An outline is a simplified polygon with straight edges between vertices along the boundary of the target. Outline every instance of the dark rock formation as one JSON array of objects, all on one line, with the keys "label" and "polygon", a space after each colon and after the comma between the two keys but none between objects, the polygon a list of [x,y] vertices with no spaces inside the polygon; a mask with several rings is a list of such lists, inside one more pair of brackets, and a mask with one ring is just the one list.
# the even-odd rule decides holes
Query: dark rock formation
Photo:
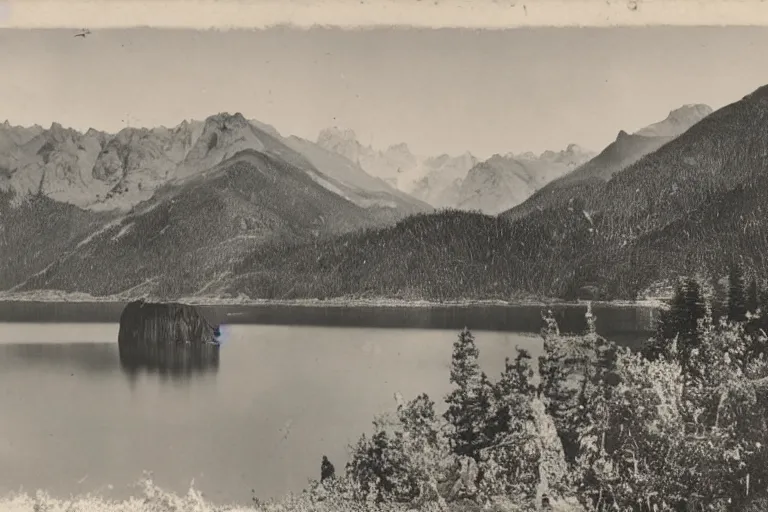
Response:
[{"label": "dark rock formation", "polygon": [[143,368],[153,372],[178,374],[217,369],[219,361],[219,342],[217,338],[220,332],[218,326],[212,326],[204,316],[193,306],[175,303],[150,303],[142,301],[136,301],[128,304],[121,315],[118,342],[121,364],[124,370],[134,372]]}]

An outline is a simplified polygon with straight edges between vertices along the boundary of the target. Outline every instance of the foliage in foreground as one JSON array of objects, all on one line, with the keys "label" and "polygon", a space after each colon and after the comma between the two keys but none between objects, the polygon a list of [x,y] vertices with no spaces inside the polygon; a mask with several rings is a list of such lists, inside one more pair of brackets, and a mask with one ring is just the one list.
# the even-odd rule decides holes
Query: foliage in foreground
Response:
[{"label": "foliage in foreground", "polygon": [[459,502],[485,508],[503,499],[523,510],[537,510],[545,503],[593,511],[732,511],[755,506],[767,489],[768,467],[768,361],[765,356],[768,343],[756,290],[745,292],[735,269],[727,301],[717,322],[712,321],[712,304],[703,299],[699,284],[689,279],[680,287],[675,304],[644,352],[633,353],[596,335],[591,310],[588,314],[589,331],[580,337],[562,337],[550,316],[543,333],[545,350],[534,373],[530,356],[522,350],[494,383],[477,365],[478,352],[470,332],[463,331],[454,346],[450,379],[454,389],[446,396],[447,411],[442,418],[436,417],[426,395],[400,408],[389,431],[378,421],[372,438],[361,437],[345,477],[347,484],[365,491],[355,499],[443,509]]}]

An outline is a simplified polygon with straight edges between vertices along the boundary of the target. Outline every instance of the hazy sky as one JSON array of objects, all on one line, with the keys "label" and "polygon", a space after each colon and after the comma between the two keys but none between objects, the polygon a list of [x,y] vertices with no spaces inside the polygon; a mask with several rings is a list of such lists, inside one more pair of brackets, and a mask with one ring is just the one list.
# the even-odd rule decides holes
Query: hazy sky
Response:
[{"label": "hazy sky", "polygon": [[425,154],[472,152],[482,157],[498,153],[560,149],[572,142],[600,151],[620,130],[633,131],[665,117],[670,110],[686,103],[706,103],[716,109],[768,83],[767,28],[657,28],[566,29],[530,28],[501,31],[386,29],[349,30],[280,28],[258,31],[193,31],[149,29],[96,30],[87,38],[74,38],[71,30],[0,30],[0,94],[2,109],[0,117],[14,124],[50,124],[53,120],[79,129],[96,128],[114,132],[124,126],[176,125],[185,118],[202,118],[221,111],[237,112],[275,126],[279,131],[315,140],[319,129],[334,125],[355,130],[361,142],[379,147],[406,141],[414,151]]}]

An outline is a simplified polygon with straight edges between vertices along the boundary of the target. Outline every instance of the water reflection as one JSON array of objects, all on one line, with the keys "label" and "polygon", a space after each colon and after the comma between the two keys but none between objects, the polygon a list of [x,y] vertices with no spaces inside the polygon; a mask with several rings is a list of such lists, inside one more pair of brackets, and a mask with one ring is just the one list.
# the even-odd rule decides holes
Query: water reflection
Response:
[{"label": "water reflection", "polygon": [[160,345],[153,343],[121,343],[119,347],[119,356],[121,369],[128,375],[133,377],[143,370],[149,373],[183,378],[208,373],[214,373],[218,371],[219,365],[219,345],[206,343],[201,345],[181,344],[174,344]]},{"label": "water reflection", "polygon": [[143,370],[153,373],[175,377],[188,377],[218,370],[219,362],[219,329],[211,324],[195,307],[186,304],[174,303],[150,303],[142,301],[136,301],[128,304],[121,315],[118,336],[119,356],[122,370],[132,376]]},{"label": "water reflection", "polygon": [[49,369],[61,369],[71,373],[82,374],[104,374],[116,371],[117,364],[116,347],[111,343],[24,343],[18,344],[0,345],[0,368],[19,368],[19,363],[29,366],[36,365],[45,366]]}]

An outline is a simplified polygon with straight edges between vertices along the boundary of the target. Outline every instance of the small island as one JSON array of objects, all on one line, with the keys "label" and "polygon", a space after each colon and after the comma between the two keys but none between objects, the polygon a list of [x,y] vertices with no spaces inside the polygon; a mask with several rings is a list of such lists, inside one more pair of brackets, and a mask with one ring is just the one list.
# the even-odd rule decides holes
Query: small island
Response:
[{"label": "small island", "polygon": [[120,318],[118,341],[121,364],[125,370],[136,371],[142,368],[164,372],[185,373],[195,370],[204,371],[218,366],[220,328],[211,324],[194,306],[180,303],[156,303],[139,300],[127,304]]}]

